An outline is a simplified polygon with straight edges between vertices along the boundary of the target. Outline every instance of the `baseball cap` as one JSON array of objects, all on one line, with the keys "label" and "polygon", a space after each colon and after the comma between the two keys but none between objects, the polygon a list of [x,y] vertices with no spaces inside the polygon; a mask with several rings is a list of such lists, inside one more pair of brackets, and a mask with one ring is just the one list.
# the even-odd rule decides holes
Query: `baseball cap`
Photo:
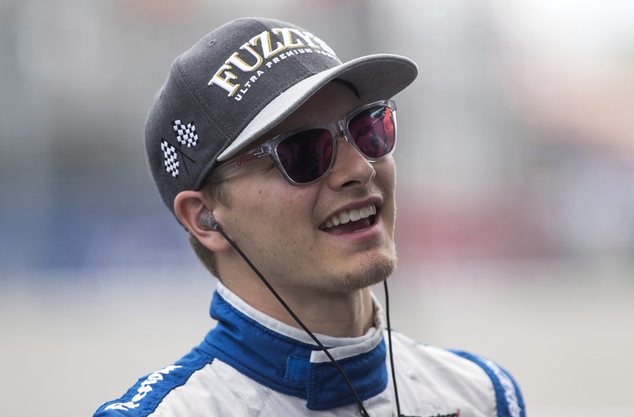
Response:
[{"label": "baseball cap", "polygon": [[361,101],[365,103],[392,97],[416,79],[418,71],[415,62],[402,56],[386,54],[368,55],[343,63],[325,42],[310,32],[293,24],[274,19],[254,17],[233,20],[212,31],[173,61],[167,79],[154,99],[145,126],[145,142],[148,161],[154,181],[165,204],[174,213],[173,201],[176,195],[183,190],[196,190],[201,188],[207,176],[218,163],[232,158],[289,115],[321,88],[335,78],[353,85]]}]

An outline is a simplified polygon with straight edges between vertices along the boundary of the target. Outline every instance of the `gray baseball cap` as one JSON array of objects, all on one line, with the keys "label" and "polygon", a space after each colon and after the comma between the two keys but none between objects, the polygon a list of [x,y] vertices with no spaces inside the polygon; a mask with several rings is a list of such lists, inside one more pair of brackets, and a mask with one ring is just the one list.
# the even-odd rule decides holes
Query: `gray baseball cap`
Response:
[{"label": "gray baseball cap", "polygon": [[173,200],[180,191],[200,189],[211,170],[220,162],[230,159],[248,148],[250,144],[289,115],[321,88],[332,80],[337,79],[353,84],[360,99],[366,103],[392,97],[410,84],[416,78],[418,71],[415,62],[402,56],[385,54],[368,55],[343,63],[337,58],[335,52],[321,39],[298,26],[278,20],[262,18],[244,18],[229,22],[208,34],[174,60],[167,79],[155,98],[146,121],[145,132],[146,151],[153,178],[164,202],[174,214]]}]

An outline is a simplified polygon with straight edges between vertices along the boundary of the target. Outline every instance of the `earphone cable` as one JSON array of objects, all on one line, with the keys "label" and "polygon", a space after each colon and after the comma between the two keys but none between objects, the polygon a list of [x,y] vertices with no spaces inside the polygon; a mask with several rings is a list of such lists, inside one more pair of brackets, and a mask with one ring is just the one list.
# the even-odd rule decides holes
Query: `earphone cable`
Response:
[{"label": "earphone cable", "polygon": [[400,408],[400,404],[394,364],[393,353],[393,347],[391,329],[390,316],[389,299],[389,295],[387,279],[386,278],[383,282],[384,285],[386,313],[387,327],[389,350],[389,355],[391,370],[393,384],[394,390],[395,401],[397,410],[397,416],[401,417],[402,416]]}]

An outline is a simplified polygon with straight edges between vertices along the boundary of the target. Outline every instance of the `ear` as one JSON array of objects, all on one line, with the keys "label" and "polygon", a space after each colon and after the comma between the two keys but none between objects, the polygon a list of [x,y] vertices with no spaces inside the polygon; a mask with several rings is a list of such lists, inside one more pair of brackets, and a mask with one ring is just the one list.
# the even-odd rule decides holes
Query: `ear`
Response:
[{"label": "ear", "polygon": [[201,191],[186,190],[177,194],[174,201],[174,209],[176,216],[183,226],[201,242],[205,247],[214,252],[220,252],[231,248],[228,243],[220,233],[205,227],[200,224],[201,215],[208,211],[214,214],[214,202],[204,196]]}]

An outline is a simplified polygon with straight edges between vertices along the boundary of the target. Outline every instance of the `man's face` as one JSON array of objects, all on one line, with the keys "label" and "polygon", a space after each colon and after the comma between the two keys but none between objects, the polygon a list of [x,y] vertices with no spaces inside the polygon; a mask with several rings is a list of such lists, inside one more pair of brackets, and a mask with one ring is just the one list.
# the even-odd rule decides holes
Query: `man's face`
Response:
[{"label": "man's face", "polygon": [[[349,292],[381,281],[391,273],[397,261],[393,237],[395,214],[395,166],[391,156],[371,164],[361,154],[342,138],[337,138],[338,144],[336,158],[331,173],[315,183],[305,186],[294,186],[286,181],[268,158],[251,161],[231,179],[228,188],[230,205],[216,205],[214,213],[226,232],[232,237],[277,290],[307,294],[318,292]],[[266,138],[310,124],[337,121],[362,104],[350,89],[339,83],[330,83],[274,129]],[[367,216],[375,208],[377,213],[367,218],[328,228],[343,217]],[[227,278],[232,274],[232,270],[223,270],[220,275]]]}]

